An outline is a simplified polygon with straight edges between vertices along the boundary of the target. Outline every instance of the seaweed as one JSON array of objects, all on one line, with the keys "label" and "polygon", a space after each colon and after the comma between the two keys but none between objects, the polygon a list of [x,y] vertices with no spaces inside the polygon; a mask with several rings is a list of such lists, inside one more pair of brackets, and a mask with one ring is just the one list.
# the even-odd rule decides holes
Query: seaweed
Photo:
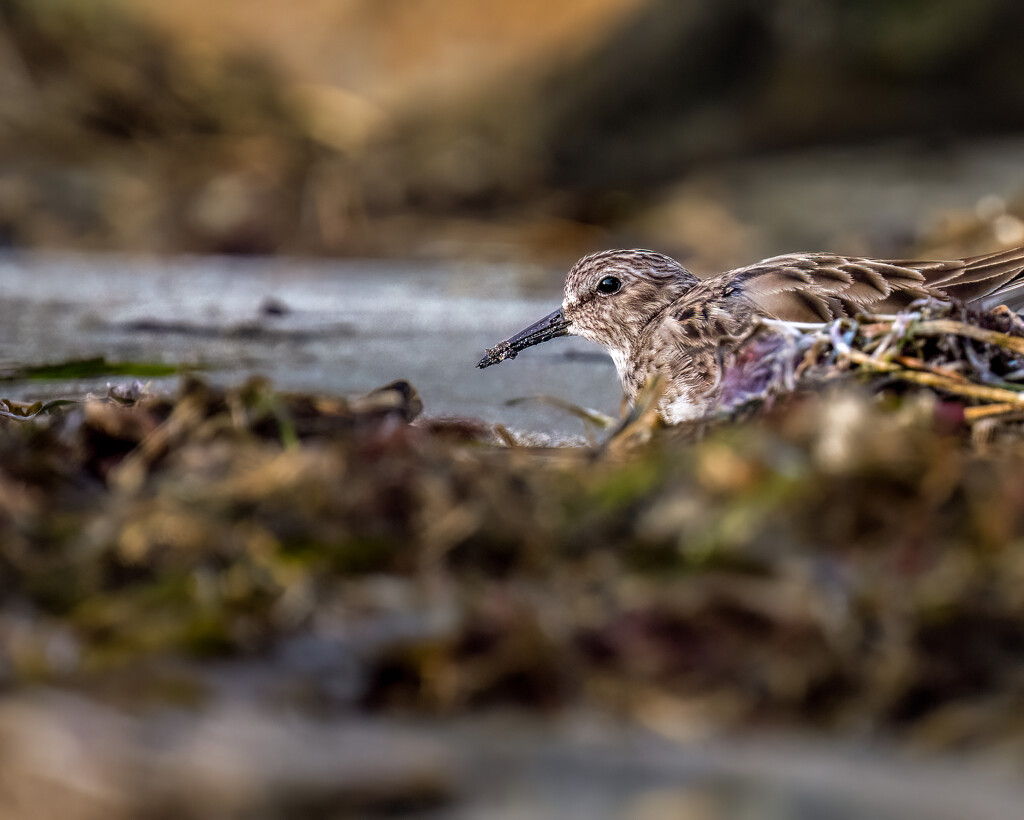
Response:
[{"label": "seaweed", "polygon": [[[359,398],[283,394],[261,379],[224,390],[190,377],[172,397],[135,390],[0,421],[0,630],[18,629],[19,641],[3,643],[4,665],[12,682],[42,679],[75,683],[102,672],[113,679],[155,659],[263,658],[274,674],[275,647],[341,630],[376,636],[357,652],[361,683],[343,694],[349,708],[456,712],[499,703],[544,710],[588,703],[644,717],[651,703],[707,703],[707,720],[725,725],[770,723],[864,728],[948,746],[1019,740],[1017,680],[1024,661],[1024,613],[1017,588],[1024,557],[1019,395],[1021,338],[989,316],[971,321],[925,306],[910,314],[782,331],[792,389],[773,381],[765,395],[690,429],[660,427],[647,396],[605,440],[581,447],[533,449],[485,425],[423,417],[414,388],[401,381]],[[46,649],[57,634],[71,649],[56,655]],[[314,675],[307,685],[331,689]]]}]

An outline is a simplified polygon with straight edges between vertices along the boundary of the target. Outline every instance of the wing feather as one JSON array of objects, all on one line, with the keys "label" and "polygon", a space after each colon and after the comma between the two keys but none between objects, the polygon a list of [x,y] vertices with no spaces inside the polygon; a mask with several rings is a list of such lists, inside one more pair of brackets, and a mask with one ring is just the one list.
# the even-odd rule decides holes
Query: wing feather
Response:
[{"label": "wing feather", "polygon": [[1004,302],[1014,309],[1024,306],[1024,247],[958,260],[910,261],[845,257],[827,254],[795,254],[776,257],[724,274],[760,312],[773,317],[793,321],[821,321],[865,311],[886,312],[899,309],[924,296],[991,305]]}]

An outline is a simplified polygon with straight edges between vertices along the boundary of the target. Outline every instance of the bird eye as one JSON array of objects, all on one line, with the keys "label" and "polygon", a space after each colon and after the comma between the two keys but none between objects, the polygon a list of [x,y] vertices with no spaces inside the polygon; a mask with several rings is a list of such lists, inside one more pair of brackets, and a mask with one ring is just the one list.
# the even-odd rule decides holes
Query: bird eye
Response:
[{"label": "bird eye", "polygon": [[597,286],[597,290],[601,293],[606,294],[611,294],[617,292],[621,287],[621,281],[617,278],[612,276],[608,276],[601,279]]}]

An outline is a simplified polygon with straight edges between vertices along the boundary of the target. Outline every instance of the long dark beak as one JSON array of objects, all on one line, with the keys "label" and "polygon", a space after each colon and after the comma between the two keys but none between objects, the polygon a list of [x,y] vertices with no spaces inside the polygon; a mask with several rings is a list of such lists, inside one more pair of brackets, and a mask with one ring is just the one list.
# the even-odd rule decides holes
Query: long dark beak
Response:
[{"label": "long dark beak", "polygon": [[531,346],[562,336],[569,335],[568,323],[563,314],[562,309],[558,309],[552,313],[506,340],[487,350],[485,355],[477,364],[477,368],[484,368],[498,363],[507,359],[515,358],[520,351]]}]

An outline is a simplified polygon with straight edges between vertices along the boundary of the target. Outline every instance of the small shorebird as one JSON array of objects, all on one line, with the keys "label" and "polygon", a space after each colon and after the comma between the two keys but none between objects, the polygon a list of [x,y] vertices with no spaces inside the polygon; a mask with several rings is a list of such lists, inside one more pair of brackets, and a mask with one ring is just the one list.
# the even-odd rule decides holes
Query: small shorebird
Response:
[{"label": "small shorebird", "polygon": [[628,401],[632,404],[643,386],[656,375],[663,377],[665,389],[659,401],[659,414],[668,424],[698,418],[716,409],[724,374],[742,343],[757,327],[761,318],[795,322],[825,322],[862,313],[894,313],[921,298],[988,306],[1002,303],[1015,310],[1024,304],[1024,247],[965,259],[941,261],[894,261],[816,253],[801,253],[779,256],[700,280],[670,257],[647,250],[609,250],[585,257],[574,265],[567,276],[562,307],[487,351],[477,366],[483,368],[516,356],[520,350],[560,336],[577,335],[600,344],[610,352]]}]

